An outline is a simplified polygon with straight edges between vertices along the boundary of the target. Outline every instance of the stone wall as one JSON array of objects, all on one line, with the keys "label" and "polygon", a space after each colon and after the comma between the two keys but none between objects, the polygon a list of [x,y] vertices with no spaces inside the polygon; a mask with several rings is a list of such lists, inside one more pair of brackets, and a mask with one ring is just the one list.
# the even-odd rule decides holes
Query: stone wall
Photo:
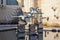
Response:
[{"label": "stone wall", "polygon": [[13,16],[18,14],[16,12],[16,11],[18,7],[19,6],[13,6],[9,5],[11,6],[6,5],[6,7],[0,8],[0,22],[9,22],[9,21],[14,19]]},{"label": "stone wall", "polygon": [[47,25],[48,26],[60,26],[60,0],[42,0],[41,3],[41,7],[43,14],[44,12],[43,17],[49,17],[49,18],[48,22],[46,18],[44,19],[43,20],[43,24]]}]

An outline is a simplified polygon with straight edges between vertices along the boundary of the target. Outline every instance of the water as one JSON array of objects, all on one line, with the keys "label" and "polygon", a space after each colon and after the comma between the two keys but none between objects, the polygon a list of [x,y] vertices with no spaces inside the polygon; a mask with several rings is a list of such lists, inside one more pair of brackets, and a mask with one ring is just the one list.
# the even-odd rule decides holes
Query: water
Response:
[{"label": "water", "polygon": [[[38,38],[35,36],[28,36],[31,38],[28,40],[36,40]],[[43,34],[39,34],[38,39],[39,40],[43,40]],[[22,32],[21,36],[25,35],[23,34]],[[24,40],[23,38],[22,40]]]},{"label": "water", "polygon": [[[29,36],[29,40],[37,40],[38,37],[38,40],[43,40],[43,34],[40,28],[40,31],[38,35],[39,36],[33,35],[31,34],[36,34],[36,32],[30,32],[31,35]],[[25,33],[20,33],[20,37],[21,37],[25,36]],[[24,40],[26,39],[21,39]]]}]

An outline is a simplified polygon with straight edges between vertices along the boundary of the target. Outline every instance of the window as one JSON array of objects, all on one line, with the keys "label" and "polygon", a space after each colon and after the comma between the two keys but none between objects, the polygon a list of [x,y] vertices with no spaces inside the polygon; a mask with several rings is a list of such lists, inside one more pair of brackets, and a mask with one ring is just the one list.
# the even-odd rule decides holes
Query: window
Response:
[{"label": "window", "polygon": [[22,0],[22,7],[24,7],[24,0]]},{"label": "window", "polygon": [[9,5],[18,5],[18,4],[17,0],[6,0],[6,4]]}]

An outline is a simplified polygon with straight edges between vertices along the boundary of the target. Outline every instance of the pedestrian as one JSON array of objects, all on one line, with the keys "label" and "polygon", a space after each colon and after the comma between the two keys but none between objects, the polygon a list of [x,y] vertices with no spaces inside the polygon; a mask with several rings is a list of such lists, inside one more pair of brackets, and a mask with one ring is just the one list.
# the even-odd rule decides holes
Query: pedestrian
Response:
[{"label": "pedestrian", "polygon": [[18,8],[16,12],[17,12],[17,16],[23,15],[23,12],[21,8]]},{"label": "pedestrian", "polygon": [[34,27],[38,29],[39,25],[39,23],[37,18],[33,18],[33,21]]},{"label": "pedestrian", "polygon": [[18,22],[18,26],[19,32],[24,32],[25,30],[25,25],[28,23],[20,17]]},{"label": "pedestrian", "polygon": [[33,24],[38,26],[38,19],[37,18],[33,18]]}]

